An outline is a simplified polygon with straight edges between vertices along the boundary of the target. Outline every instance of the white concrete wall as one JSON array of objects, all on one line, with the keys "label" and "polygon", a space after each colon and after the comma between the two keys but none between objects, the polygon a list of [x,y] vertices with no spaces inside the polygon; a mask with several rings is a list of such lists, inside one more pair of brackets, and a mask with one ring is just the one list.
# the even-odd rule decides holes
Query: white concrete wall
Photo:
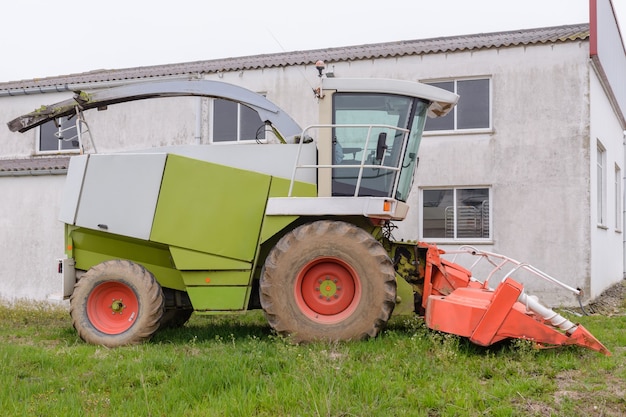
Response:
[{"label": "white concrete wall", "polygon": [[179,97],[177,98],[165,98],[142,100],[109,106],[106,111],[99,111],[91,110],[85,113],[85,117],[93,134],[96,148],[99,153],[106,153],[158,147],[180,144],[193,144],[195,132],[195,119],[197,112],[197,98],[191,97]]},{"label": "white concrete wall", "polygon": [[37,143],[36,129],[30,131],[25,133],[10,132],[7,127],[6,123],[21,115],[28,113],[40,107],[45,104],[52,104],[66,99],[72,97],[71,91],[64,93],[52,93],[7,97],[0,97],[0,159],[22,158],[27,157],[35,154]]},{"label": "white concrete wall", "polygon": [[[0,251],[4,265],[0,270],[0,299],[9,300],[23,298],[46,300],[53,294],[61,292],[61,282],[56,273],[56,259],[64,255],[63,225],[58,219],[59,210],[65,175],[41,175],[37,176],[0,176]],[[194,143],[196,98],[166,98],[116,105],[103,112],[93,110],[86,113],[98,152],[112,152],[183,143]],[[22,114],[28,113],[44,104],[50,104],[64,100],[72,96],[71,92],[0,98],[0,119],[6,122]],[[37,128],[24,133],[11,133],[6,127],[0,130],[0,159],[26,158],[36,154],[37,140]],[[90,152],[90,143],[86,147]]]},{"label": "white concrete wall", "polygon": [[10,300],[23,298],[39,300],[46,300],[50,294],[61,292],[61,282],[57,276],[55,259],[64,255],[63,224],[57,220],[62,187],[65,179],[65,175],[47,175],[43,176],[0,177],[0,251],[3,266],[0,270],[0,299]]},{"label": "white concrete wall", "polygon": [[[433,59],[444,61],[438,67],[424,59],[422,66],[428,68],[430,77],[437,76],[437,68],[446,75],[454,77],[487,75],[492,77],[493,131],[486,134],[425,137],[420,153],[418,186],[492,186],[492,245],[479,244],[477,248],[504,254],[523,262],[527,262],[574,287],[588,288],[590,275],[589,260],[589,220],[588,119],[588,51],[585,43],[570,43],[561,45],[543,45],[441,55]],[[577,301],[566,291],[557,289],[542,281],[524,279],[528,291],[539,295],[550,304],[573,304]]]},{"label": "white concrete wall", "polygon": [[[18,298],[45,300],[51,293],[60,292],[60,282],[56,279],[55,258],[63,255],[63,225],[57,219],[60,196],[65,176],[61,175],[49,176],[0,177],[0,255],[3,265],[0,269],[0,299],[10,300]],[[34,131],[23,134],[10,132],[6,127],[5,123],[20,115],[31,111],[45,103],[51,103],[71,97],[71,93],[52,93],[25,96],[0,98],[0,119],[2,123],[0,130],[0,158],[5,159],[28,157],[35,154],[36,136]]]},{"label": "white concrete wall", "polygon": [[[618,282],[623,279],[624,265],[623,253],[624,225],[615,221],[618,216],[623,223],[623,213],[616,213],[616,204],[615,179],[615,166],[620,167],[622,178],[622,189],[625,169],[624,140],[624,133],[612,107],[595,72],[591,70],[590,83],[590,115],[589,168],[591,176],[590,204],[590,224],[591,236],[589,249],[590,257],[591,281],[588,291],[591,297],[596,297],[609,286]],[[602,225],[598,223],[598,206],[596,202],[598,197],[597,180],[597,144],[599,140],[605,149],[605,172],[606,176],[605,199],[605,219]]]}]

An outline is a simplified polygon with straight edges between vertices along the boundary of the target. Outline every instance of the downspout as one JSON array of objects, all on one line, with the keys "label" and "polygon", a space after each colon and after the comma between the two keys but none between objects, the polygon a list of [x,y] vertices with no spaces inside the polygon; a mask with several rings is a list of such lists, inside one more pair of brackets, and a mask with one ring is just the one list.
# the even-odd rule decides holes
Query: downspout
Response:
[{"label": "downspout", "polygon": [[202,136],[202,111],[203,97],[197,97],[196,100],[195,130],[194,141],[195,145],[200,145]]},{"label": "downspout", "polygon": [[623,158],[624,160],[622,168],[622,182],[621,186],[622,198],[622,226],[621,224],[623,243],[623,278],[626,279],[626,220],[626,194],[625,190],[626,172],[626,129],[623,132]]}]

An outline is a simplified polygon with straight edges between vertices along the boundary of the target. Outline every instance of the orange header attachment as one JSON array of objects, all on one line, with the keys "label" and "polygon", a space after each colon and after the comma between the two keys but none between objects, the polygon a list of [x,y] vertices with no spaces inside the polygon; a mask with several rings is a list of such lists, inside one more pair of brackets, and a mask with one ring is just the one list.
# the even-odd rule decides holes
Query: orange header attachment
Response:
[{"label": "orange header attachment", "polygon": [[510,277],[506,277],[494,290],[472,278],[471,272],[459,265],[445,260],[439,256],[444,253],[433,245],[419,244],[421,250],[426,249],[424,276],[424,292],[422,296],[422,302],[425,309],[425,321],[428,328],[469,338],[472,342],[482,346],[488,346],[506,339],[515,338],[533,341],[541,348],[546,348],[569,345],[577,345],[610,356],[610,351],[581,325],[573,323],[525,294],[523,285]]}]

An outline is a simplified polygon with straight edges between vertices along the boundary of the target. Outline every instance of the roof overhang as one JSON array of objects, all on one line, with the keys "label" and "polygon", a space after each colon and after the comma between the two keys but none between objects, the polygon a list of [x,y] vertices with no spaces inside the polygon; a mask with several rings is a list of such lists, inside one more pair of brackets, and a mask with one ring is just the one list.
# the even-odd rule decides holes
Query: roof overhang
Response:
[{"label": "roof overhang", "polygon": [[414,97],[426,100],[431,102],[428,111],[429,117],[438,117],[446,115],[456,104],[459,98],[457,94],[429,85],[417,82],[392,79],[360,78],[342,79],[344,78],[324,78],[322,84],[324,90],[334,90],[340,92],[353,92],[388,93]]}]

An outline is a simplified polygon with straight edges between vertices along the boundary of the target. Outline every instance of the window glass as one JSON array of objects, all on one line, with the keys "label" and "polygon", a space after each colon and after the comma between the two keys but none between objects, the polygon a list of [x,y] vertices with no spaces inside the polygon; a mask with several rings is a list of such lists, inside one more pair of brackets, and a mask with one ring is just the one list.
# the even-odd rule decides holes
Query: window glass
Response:
[{"label": "window glass", "polygon": [[362,161],[365,165],[397,168],[401,162],[405,133],[391,128],[380,126],[370,127],[370,125],[396,126],[404,129],[408,128],[409,119],[415,100],[409,97],[385,94],[337,93],[333,95],[334,115],[334,123],[338,125],[363,125],[368,127],[334,127],[333,132],[334,164],[343,166],[333,169],[333,195],[354,196],[357,183],[359,184],[358,196],[391,196],[397,175],[396,171],[375,167],[364,168],[361,172],[359,166]]},{"label": "window glass", "polygon": [[220,99],[215,99],[213,103],[213,142],[220,142],[246,140],[256,140],[265,139],[264,123],[261,119],[256,111],[244,105],[231,101]]},{"label": "window glass", "polygon": [[446,131],[490,128],[491,124],[490,119],[490,79],[467,79],[442,82],[428,83],[428,84],[459,94],[459,101],[453,110],[443,117],[428,119],[425,127],[425,131]]},{"label": "window glass", "polygon": [[417,106],[411,129],[411,134],[406,149],[396,195],[396,199],[403,201],[407,201],[414,179],[414,172],[417,167],[418,157],[418,153],[425,121],[426,117],[427,107],[426,103],[422,101],[417,101]]},{"label": "window glass", "polygon": [[240,140],[255,140],[264,139],[265,137],[264,123],[260,118],[257,112],[247,106],[239,105],[240,113]]},{"label": "window glass", "polygon": [[448,206],[453,208],[454,203],[453,190],[423,190],[423,211],[422,209],[423,220],[422,224],[423,230],[422,234],[424,238],[446,238],[446,214]]},{"label": "window glass", "polygon": [[54,121],[50,121],[40,126],[39,133],[39,151],[42,152],[68,150],[72,150],[79,149],[79,144],[76,131],[75,119],[68,119],[67,117],[63,117],[58,120],[59,126],[55,125]]},{"label": "window glass", "polygon": [[425,189],[422,193],[422,236],[425,238],[461,240],[490,238],[490,197],[488,188],[454,188],[452,189]]},{"label": "window glass", "polygon": [[[426,124],[425,131],[433,131],[450,130],[454,130],[455,123],[454,119],[455,115],[454,109],[444,117],[428,118]],[[428,83],[431,85],[451,92],[455,92],[455,88],[453,80],[448,82]]]},{"label": "window glass", "polygon": [[477,79],[475,80],[465,80],[457,81],[457,93],[460,97],[457,106],[457,129],[489,128],[489,80],[485,79]]},{"label": "window glass", "polygon": [[213,103],[213,142],[232,141],[237,141],[238,116],[238,104],[229,100],[216,99]]}]

